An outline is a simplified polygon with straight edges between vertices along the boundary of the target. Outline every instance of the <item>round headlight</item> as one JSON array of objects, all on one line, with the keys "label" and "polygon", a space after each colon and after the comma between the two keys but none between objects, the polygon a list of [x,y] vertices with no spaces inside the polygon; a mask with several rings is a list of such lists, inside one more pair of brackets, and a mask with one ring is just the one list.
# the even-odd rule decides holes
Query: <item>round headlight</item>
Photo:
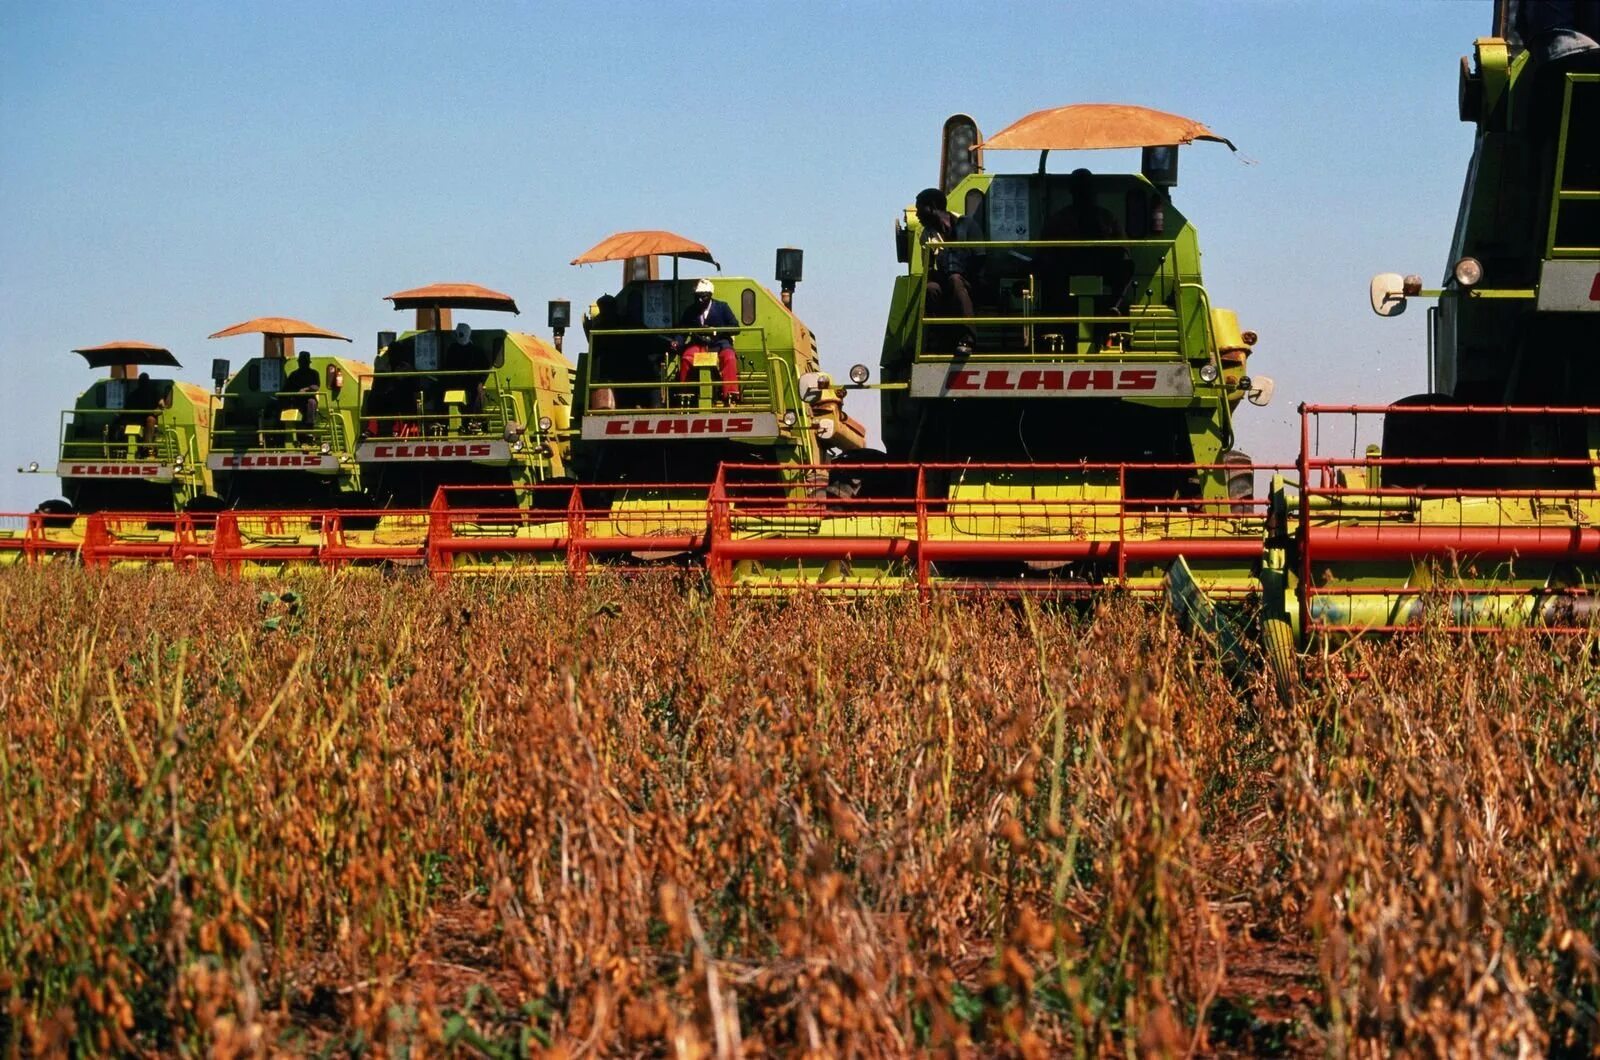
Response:
[{"label": "round headlight", "polygon": [[522,452],[524,448],[524,444],[519,438],[511,446],[513,452]]},{"label": "round headlight", "polygon": [[1241,338],[1245,345],[1253,347],[1258,342],[1258,334],[1253,331],[1247,330],[1242,333]]},{"label": "round headlight", "polygon": [[547,416],[540,416],[537,421],[537,427],[542,432],[549,432],[553,427],[553,422],[551,418]]},{"label": "round headlight", "polygon": [[1474,258],[1469,256],[1461,259],[1456,263],[1453,269],[1453,275],[1457,283],[1462,287],[1469,288],[1476,286],[1483,279],[1483,268],[1480,262]]},{"label": "round headlight", "polygon": [[782,414],[781,421],[782,425],[787,428],[795,426],[798,421],[798,416],[795,410],[791,409],[786,411]]},{"label": "round headlight", "polygon": [[862,385],[866,383],[870,376],[869,370],[865,364],[856,364],[851,367],[848,374],[851,382],[857,385]]},{"label": "round headlight", "polygon": [[36,460],[28,464],[28,473],[38,473],[40,466]]},{"label": "round headlight", "polygon": [[1200,368],[1199,373],[1200,379],[1204,382],[1209,383],[1213,383],[1219,378],[1219,371],[1217,367],[1214,363],[1207,363]]},{"label": "round headlight", "polygon": [[331,455],[331,443],[323,442],[320,447],[320,451],[323,456]]}]

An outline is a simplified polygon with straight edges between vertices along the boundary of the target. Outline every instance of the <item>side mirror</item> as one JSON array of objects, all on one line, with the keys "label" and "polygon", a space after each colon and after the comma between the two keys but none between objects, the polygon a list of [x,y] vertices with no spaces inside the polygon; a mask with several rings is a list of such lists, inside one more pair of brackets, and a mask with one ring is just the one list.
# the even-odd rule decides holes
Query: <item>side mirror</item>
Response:
[{"label": "side mirror", "polygon": [[798,385],[802,401],[808,404],[814,404],[822,399],[826,390],[831,389],[831,378],[823,372],[807,372],[800,375]]},{"label": "side mirror", "polygon": [[547,318],[548,326],[554,331],[563,331],[571,325],[571,302],[566,300],[549,300],[548,305],[548,313]]},{"label": "side mirror", "polygon": [[906,264],[910,263],[910,231],[897,221],[895,231],[895,250],[897,263]]},{"label": "side mirror", "polygon": [[376,352],[382,354],[385,349],[394,344],[397,339],[397,332],[393,331],[380,331],[377,333],[376,346]]},{"label": "side mirror", "polygon": [[220,393],[225,385],[230,369],[229,361],[223,357],[212,360],[211,375],[216,391]]},{"label": "side mirror", "polygon": [[1250,386],[1246,394],[1247,399],[1253,406],[1264,407],[1270,403],[1275,391],[1275,382],[1271,377],[1263,376],[1251,376]]},{"label": "side mirror", "polygon": [[1384,317],[1398,316],[1405,311],[1408,295],[1417,293],[1421,286],[1419,277],[1403,277],[1397,273],[1384,273],[1373,276],[1369,288],[1369,299],[1372,310],[1378,315]]}]

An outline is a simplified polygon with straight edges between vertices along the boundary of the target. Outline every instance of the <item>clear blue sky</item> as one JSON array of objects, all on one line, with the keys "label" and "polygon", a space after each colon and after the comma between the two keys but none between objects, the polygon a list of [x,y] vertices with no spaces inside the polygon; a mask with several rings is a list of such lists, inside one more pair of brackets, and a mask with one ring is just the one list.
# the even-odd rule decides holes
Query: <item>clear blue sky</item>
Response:
[{"label": "clear blue sky", "polygon": [[[1278,379],[1275,406],[1240,417],[1241,440],[1259,459],[1292,457],[1298,401],[1386,401],[1424,388],[1422,312],[1382,322],[1366,308],[1366,279],[1388,269],[1440,278],[1472,136],[1456,117],[1456,62],[1491,25],[1490,0],[1292,2],[1149,0],[1081,4],[609,3],[30,3],[0,0],[0,366],[0,511],[25,510],[56,492],[54,479],[13,473],[26,459],[53,464],[59,413],[92,378],[69,348],[129,337],[171,346],[197,382],[217,355],[239,363],[257,350],[251,339],[206,342],[206,334],[255,314],[295,315],[356,337],[356,356],[370,357],[375,331],[402,323],[380,296],[436,279],[481,282],[521,298],[524,324],[542,332],[546,298],[585,303],[617,285],[617,267],[574,269],[565,262],[615,229],[664,226],[708,243],[729,271],[769,279],[776,245],[804,246],[807,257],[796,309],[819,333],[825,365],[876,364],[895,265],[890,229],[899,210],[936,177],[939,126],[950,112],[968,111],[988,133],[1036,108],[1082,101],[1134,102],[1190,115],[1236,141],[1240,154],[1207,143],[1185,149],[1177,203],[1199,227],[1210,293],[1262,335],[1251,369]],[[1134,151],[1082,159],[1096,169],[1137,168]],[[859,394],[850,406],[876,427],[876,400]],[[1032,157],[994,155],[990,168],[1027,167]]]}]

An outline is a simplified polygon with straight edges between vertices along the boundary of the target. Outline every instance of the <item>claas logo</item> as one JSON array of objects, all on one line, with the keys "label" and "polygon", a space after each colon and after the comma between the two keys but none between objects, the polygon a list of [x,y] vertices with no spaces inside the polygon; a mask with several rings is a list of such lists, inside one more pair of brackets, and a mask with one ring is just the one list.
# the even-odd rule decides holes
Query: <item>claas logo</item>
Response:
[{"label": "claas logo", "polygon": [[1157,388],[1158,374],[1154,369],[1097,369],[961,369],[950,373],[947,389],[952,392],[1122,392],[1153,391]]},{"label": "claas logo", "polygon": [[639,418],[617,419],[606,423],[605,434],[609,436],[675,436],[749,434],[754,432],[755,424],[753,417],[743,416],[710,417]]}]

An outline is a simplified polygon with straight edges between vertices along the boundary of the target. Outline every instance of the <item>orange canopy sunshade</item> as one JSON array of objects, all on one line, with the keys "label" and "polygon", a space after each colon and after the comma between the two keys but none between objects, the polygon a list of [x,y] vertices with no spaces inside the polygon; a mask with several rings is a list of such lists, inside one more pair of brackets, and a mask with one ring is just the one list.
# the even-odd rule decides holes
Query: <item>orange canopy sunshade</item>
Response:
[{"label": "orange canopy sunshade", "polygon": [[417,308],[451,308],[478,309],[519,313],[518,307],[511,296],[475,284],[463,283],[438,283],[398,292],[384,297],[398,310]]},{"label": "orange canopy sunshade", "polygon": [[1018,120],[977,146],[987,150],[1080,150],[1149,147],[1188,144],[1198,139],[1219,142],[1236,151],[1231,141],[1215,134],[1199,122],[1178,115],[1134,105],[1091,103],[1073,105],[1036,111]]},{"label": "orange canopy sunshade", "polygon": [[298,319],[282,317],[260,317],[240,323],[211,334],[208,338],[214,339],[249,334],[258,334],[288,338],[319,338],[339,340],[348,342],[353,341],[346,337]]},{"label": "orange canopy sunshade", "polygon": [[83,356],[91,368],[103,368],[115,366],[134,365],[181,367],[180,363],[168,349],[137,341],[123,340],[90,347],[75,349],[71,352]]},{"label": "orange canopy sunshade", "polygon": [[660,230],[642,230],[617,233],[607,238],[572,261],[573,265],[589,264],[651,256],[667,256],[705,262],[721,269],[706,246],[671,232]]}]

